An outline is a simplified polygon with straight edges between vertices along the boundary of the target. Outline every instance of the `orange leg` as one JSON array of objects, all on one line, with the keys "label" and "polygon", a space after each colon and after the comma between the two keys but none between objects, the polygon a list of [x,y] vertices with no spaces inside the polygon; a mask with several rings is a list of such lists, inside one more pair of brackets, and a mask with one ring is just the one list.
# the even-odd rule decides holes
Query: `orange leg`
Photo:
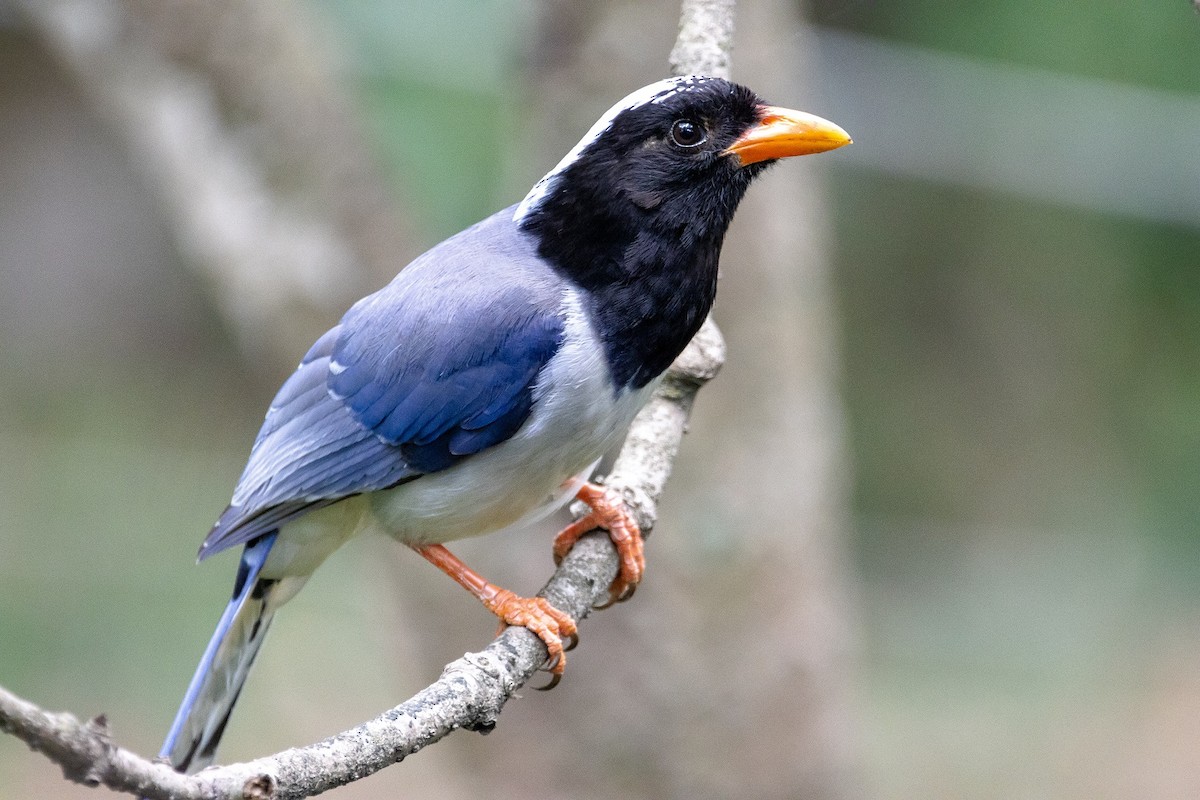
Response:
[{"label": "orange leg", "polygon": [[546,646],[549,654],[549,664],[547,668],[555,677],[552,686],[563,673],[566,660],[562,637],[575,640],[577,632],[576,625],[570,616],[554,607],[543,597],[524,598],[488,582],[440,544],[412,548],[448,575],[474,596],[505,625],[525,627],[537,635]]},{"label": "orange leg", "polygon": [[553,549],[555,562],[559,564],[582,535],[596,528],[606,529],[620,557],[620,570],[610,589],[610,603],[626,600],[632,596],[645,571],[644,545],[637,522],[619,494],[614,490],[586,482],[575,495],[592,509],[589,513],[567,527],[556,536]]}]

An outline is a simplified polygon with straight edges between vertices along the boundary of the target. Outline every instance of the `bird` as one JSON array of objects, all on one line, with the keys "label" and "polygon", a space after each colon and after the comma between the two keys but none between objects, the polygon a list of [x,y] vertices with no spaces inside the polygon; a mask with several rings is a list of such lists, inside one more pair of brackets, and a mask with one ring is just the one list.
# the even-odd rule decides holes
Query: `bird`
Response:
[{"label": "bird", "polygon": [[273,399],[231,500],[199,548],[199,561],[236,546],[242,549],[231,598],[195,672],[159,755],[182,773],[209,765],[274,615],[332,552],[354,535],[378,531],[413,549],[463,586],[505,625],[527,627],[547,645],[547,670],[557,682],[578,632],[573,619],[541,597],[524,598],[490,583],[447,550],[445,542],[530,524],[577,498],[591,511],[556,537],[552,553],[561,559],[581,533],[599,526],[608,530],[620,557],[620,571],[609,591],[613,600],[626,599],[642,578],[646,561],[637,522],[615,492],[590,479],[602,456],[619,442],[663,374],[700,327],[715,299],[720,248],[735,210],[753,179],[778,159],[830,150],[852,141],[843,129],[821,117],[768,104],[749,88],[718,77],[695,75],[662,79],[633,92],[612,106],[525,198],[445,240],[407,264],[387,286],[355,303],[335,326],[315,341]]}]

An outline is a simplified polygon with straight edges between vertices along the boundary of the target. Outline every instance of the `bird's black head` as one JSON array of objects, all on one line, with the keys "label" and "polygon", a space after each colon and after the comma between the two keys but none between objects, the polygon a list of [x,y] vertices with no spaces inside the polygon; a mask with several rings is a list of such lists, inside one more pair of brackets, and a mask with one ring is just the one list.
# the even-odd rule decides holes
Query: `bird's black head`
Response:
[{"label": "bird's black head", "polygon": [[[716,78],[690,78],[663,81],[635,92],[612,108],[550,174],[541,180],[517,211],[522,226],[539,234],[544,252],[570,272],[590,273],[596,270],[613,279],[625,269],[618,252],[645,229],[668,232],[679,239],[708,239],[717,234],[718,243],[751,179],[761,170],[764,161],[742,168],[738,161],[722,152],[758,121],[764,104],[750,89]],[[598,259],[597,247],[606,253]]]},{"label": "bird's black head", "polygon": [[513,216],[522,229],[536,237],[539,254],[565,276],[587,291],[592,318],[607,346],[610,364],[619,385],[642,386],[663,371],[700,326],[714,299],[719,250],[735,210],[754,177],[777,158],[832,149],[850,140],[840,128],[817,117],[767,105],[749,88],[718,78],[694,76],[661,81],[634,92],[608,111],[561,162],[530,191]]}]

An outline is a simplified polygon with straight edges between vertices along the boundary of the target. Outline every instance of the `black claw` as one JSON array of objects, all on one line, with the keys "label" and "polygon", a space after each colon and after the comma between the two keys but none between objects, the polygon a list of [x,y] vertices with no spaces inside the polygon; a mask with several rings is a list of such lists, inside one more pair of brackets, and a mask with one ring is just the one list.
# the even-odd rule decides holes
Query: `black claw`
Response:
[{"label": "black claw", "polygon": [[538,691],[549,691],[558,685],[561,680],[561,674],[551,673],[551,679],[546,685],[538,687],[532,687]]},{"label": "black claw", "polygon": [[636,591],[638,584],[627,584],[619,594],[610,593],[609,599],[604,603],[593,606],[594,610],[601,610],[606,609],[617,603],[627,601],[633,596]]},{"label": "black claw", "polygon": [[569,635],[569,637],[564,645],[564,652],[571,652],[578,644],[579,640],[578,633],[576,632]]}]

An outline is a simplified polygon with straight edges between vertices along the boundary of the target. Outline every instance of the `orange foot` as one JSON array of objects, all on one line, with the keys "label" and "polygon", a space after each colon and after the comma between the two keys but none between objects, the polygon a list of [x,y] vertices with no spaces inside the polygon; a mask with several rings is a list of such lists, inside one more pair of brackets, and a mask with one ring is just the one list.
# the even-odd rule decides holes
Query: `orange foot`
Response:
[{"label": "orange foot", "polygon": [[[564,671],[566,660],[565,651],[571,649],[577,641],[577,628],[571,616],[559,610],[542,597],[527,598],[519,596],[508,590],[489,585],[494,592],[488,597],[481,598],[484,606],[501,619],[501,629],[507,625],[525,627],[537,635],[547,647],[549,658],[545,669],[554,676],[548,689],[557,683]],[[564,646],[563,637],[568,639],[568,644]]]},{"label": "orange foot", "polygon": [[[572,618],[540,597],[524,598],[488,582],[441,545],[414,546],[421,555],[443,571],[471,593],[490,611],[501,619],[501,628],[508,625],[525,627],[537,635],[546,646],[549,657],[546,668],[554,677],[549,685],[541,688],[549,689],[557,684],[563,673],[566,661],[565,650],[571,649],[577,641],[577,628]],[[563,637],[570,642],[564,647]]]},{"label": "orange foot", "polygon": [[644,545],[637,522],[619,494],[615,490],[586,482],[575,496],[592,508],[589,513],[567,527],[556,536],[553,549],[556,564],[562,560],[582,535],[596,528],[606,529],[620,557],[620,570],[609,590],[611,599],[603,607],[629,599],[633,594],[645,571]]}]

